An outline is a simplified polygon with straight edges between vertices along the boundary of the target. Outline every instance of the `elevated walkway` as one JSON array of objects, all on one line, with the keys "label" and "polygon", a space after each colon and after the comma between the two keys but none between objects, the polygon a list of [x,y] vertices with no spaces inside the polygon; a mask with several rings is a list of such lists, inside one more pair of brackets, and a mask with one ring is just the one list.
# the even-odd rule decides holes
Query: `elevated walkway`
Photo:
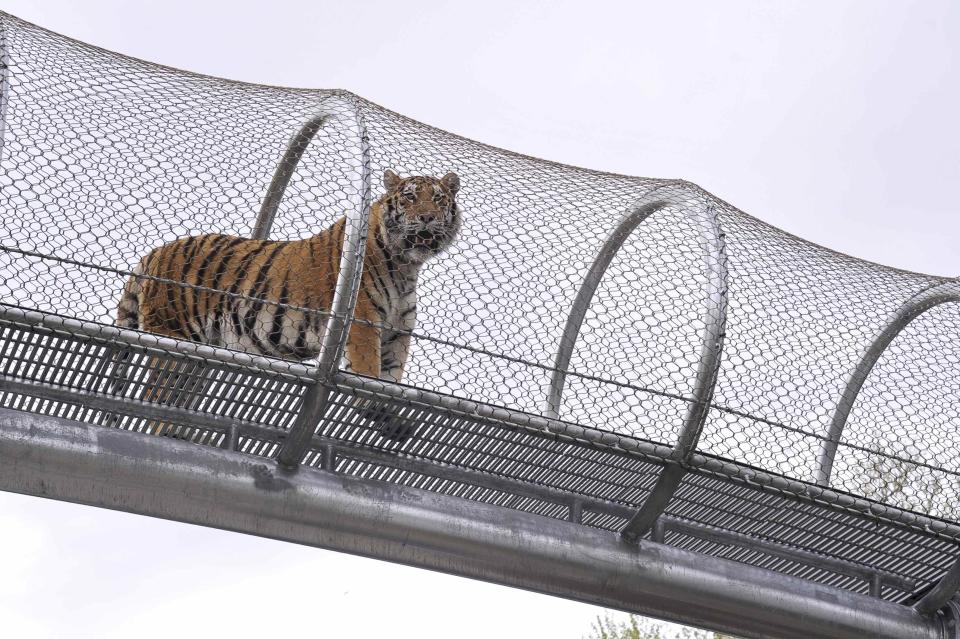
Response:
[{"label": "elevated walkway", "polygon": [[[957,637],[954,595],[960,585],[957,439],[960,417],[960,285],[956,280],[900,271],[838,254],[771,228],[688,182],[604,174],[512,154],[428,127],[342,91],[310,91],[248,85],[169,69],[86,46],[0,13],[0,141],[0,488],[356,553],[754,637]],[[320,358],[304,362],[268,358],[111,326],[113,310],[129,270],[150,248],[180,236],[210,232],[279,239],[305,238],[345,214],[348,222],[337,292]],[[348,374],[339,365],[351,323],[368,213],[377,177],[387,167],[405,174],[459,172],[465,229],[449,252],[428,264],[418,285],[419,307],[410,363],[402,384]],[[381,436],[383,416],[411,435],[402,442]],[[128,354],[122,371],[110,365],[117,352]]]}]

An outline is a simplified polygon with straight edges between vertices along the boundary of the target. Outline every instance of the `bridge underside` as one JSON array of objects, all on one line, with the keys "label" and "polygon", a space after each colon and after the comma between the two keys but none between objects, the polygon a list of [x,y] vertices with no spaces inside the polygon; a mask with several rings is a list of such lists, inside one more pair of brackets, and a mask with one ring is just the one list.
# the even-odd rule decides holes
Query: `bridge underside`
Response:
[{"label": "bridge underside", "polygon": [[[275,461],[313,377],[309,366],[298,367],[69,319],[5,307],[0,322],[0,411],[0,488],[266,536],[396,561],[754,637],[797,637],[814,635],[826,637],[939,637],[943,614],[923,618],[909,605],[935,584],[956,558],[956,530],[950,525],[715,458],[693,455],[681,484],[654,528],[634,545],[617,534],[647,496],[671,454],[670,447],[519,412],[342,373],[333,377],[331,401],[299,466],[291,471]],[[138,401],[149,367],[166,369],[164,402]],[[121,346],[129,349],[128,387],[118,391],[104,363]],[[403,443],[382,437],[384,415],[412,433]],[[369,401],[360,411],[358,397]]]},{"label": "bridge underside", "polygon": [[168,439],[87,425],[59,418],[0,409],[0,487],[6,490],[209,526],[377,558],[760,638],[857,637],[931,639],[944,637],[950,618],[939,615],[927,619],[908,607],[739,563],[684,550],[671,544],[646,540],[638,546],[627,544],[612,532],[484,503],[478,503],[357,475],[338,464],[339,472],[305,468],[290,472],[263,458]]}]

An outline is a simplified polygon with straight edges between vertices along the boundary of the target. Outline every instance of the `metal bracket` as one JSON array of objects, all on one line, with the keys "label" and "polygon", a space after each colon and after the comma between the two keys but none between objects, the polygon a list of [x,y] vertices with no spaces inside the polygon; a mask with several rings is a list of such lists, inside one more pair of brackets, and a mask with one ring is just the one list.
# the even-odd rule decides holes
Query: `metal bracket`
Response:
[{"label": "metal bracket", "polygon": [[914,604],[913,608],[922,615],[930,617],[946,606],[949,600],[955,596],[960,588],[960,557],[954,563],[933,587],[918,601]]},{"label": "metal bracket", "polygon": [[960,602],[953,600],[949,600],[945,605],[940,612],[939,618],[942,623],[942,635],[943,639],[960,639]]}]

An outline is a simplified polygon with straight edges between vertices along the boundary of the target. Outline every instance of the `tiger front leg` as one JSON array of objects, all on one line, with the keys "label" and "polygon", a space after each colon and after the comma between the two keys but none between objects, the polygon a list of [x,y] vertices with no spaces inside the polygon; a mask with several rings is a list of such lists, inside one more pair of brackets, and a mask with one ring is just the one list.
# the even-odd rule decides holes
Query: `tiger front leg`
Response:
[{"label": "tiger front leg", "polygon": [[379,379],[381,371],[381,328],[369,320],[358,318],[350,328],[345,352],[346,364],[346,369],[350,372]]},{"label": "tiger front leg", "polygon": [[[358,317],[350,328],[345,351],[345,367],[347,371],[368,377],[379,378],[381,370],[381,328],[359,314],[361,310],[358,304]],[[356,396],[351,403],[362,419],[370,423],[375,428],[379,428],[387,417],[374,401]]]},{"label": "tiger front leg", "polygon": [[[358,311],[358,319],[350,329],[346,349],[347,370],[358,374],[376,378],[382,378],[382,345],[381,341],[382,329],[370,320],[362,319]],[[402,441],[407,436],[395,427],[396,418],[388,408],[374,400],[357,397],[352,403],[361,418],[371,427],[389,439]]]},{"label": "tiger front leg", "polygon": [[381,371],[380,378],[387,381],[398,382],[402,381],[406,362],[409,354],[411,336],[409,332],[392,331],[386,331],[381,347]]},{"label": "tiger front leg", "polygon": [[[391,382],[398,382],[402,380],[405,366],[409,352],[411,336],[409,332],[385,331],[384,338],[381,348],[382,353],[381,362],[381,379]],[[392,440],[402,442],[406,440],[413,434],[415,427],[413,423],[397,415],[391,415],[380,424],[380,433],[385,437]]]}]

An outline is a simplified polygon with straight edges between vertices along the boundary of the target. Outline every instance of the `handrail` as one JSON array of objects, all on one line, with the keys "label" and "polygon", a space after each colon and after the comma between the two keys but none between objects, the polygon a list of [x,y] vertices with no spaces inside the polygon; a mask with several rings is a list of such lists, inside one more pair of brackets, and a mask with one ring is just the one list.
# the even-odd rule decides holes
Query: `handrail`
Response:
[{"label": "handrail", "polygon": [[925,312],[943,303],[960,302],[960,281],[953,280],[936,284],[917,293],[911,297],[889,316],[883,328],[863,354],[854,369],[845,387],[835,411],[830,425],[827,438],[823,441],[818,459],[817,484],[823,486],[829,486],[834,462],[844,429],[855,402],[864,383],[877,362],[890,344],[909,323]]},{"label": "handrail", "polygon": [[316,376],[316,366],[244,352],[181,339],[74,318],[46,312],[25,309],[0,302],[0,323],[7,322],[16,325],[64,335],[79,336],[109,344],[118,344],[132,347],[143,352],[163,356],[172,352],[181,357],[214,366],[247,367],[301,380],[313,380]]}]

